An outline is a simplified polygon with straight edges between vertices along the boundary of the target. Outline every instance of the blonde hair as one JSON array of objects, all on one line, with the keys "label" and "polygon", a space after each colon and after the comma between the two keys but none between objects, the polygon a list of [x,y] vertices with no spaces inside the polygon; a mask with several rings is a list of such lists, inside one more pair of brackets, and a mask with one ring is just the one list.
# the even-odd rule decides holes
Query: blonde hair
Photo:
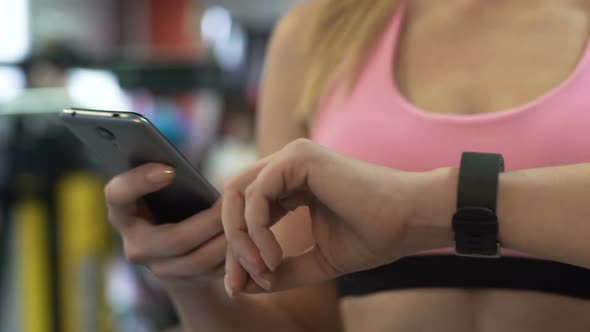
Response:
[{"label": "blonde hair", "polygon": [[323,0],[311,17],[304,34],[304,47],[309,58],[309,64],[304,81],[302,94],[298,106],[299,113],[307,118],[314,112],[333,79],[343,80],[348,88],[352,86],[369,50],[391,17],[394,8],[399,0]]}]

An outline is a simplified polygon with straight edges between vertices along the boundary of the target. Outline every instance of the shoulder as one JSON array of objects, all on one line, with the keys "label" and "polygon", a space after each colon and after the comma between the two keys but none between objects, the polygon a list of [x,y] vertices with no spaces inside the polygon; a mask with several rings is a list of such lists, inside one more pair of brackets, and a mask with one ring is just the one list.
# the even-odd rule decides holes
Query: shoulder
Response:
[{"label": "shoulder", "polygon": [[271,41],[271,47],[279,48],[284,47],[290,48],[293,51],[304,51],[305,29],[309,26],[310,21],[321,7],[327,0],[307,0],[300,3],[288,11],[277,23],[275,27]]},{"label": "shoulder", "polygon": [[295,36],[301,29],[301,25],[309,22],[310,18],[327,3],[327,0],[305,0],[307,1],[302,1],[298,4],[290,9],[278,22],[276,28],[276,33],[287,33]]},{"label": "shoulder", "polygon": [[306,135],[305,123],[299,117],[296,111],[305,86],[309,68],[313,59],[307,50],[306,39],[306,29],[313,18],[314,14],[326,0],[309,0],[301,3],[293,8],[280,19],[275,26],[268,48],[261,85],[260,101],[258,109],[257,128],[259,146],[262,155],[274,152],[292,140]]},{"label": "shoulder", "polygon": [[[301,93],[309,67],[313,58],[308,52],[306,43],[308,27],[314,16],[323,4],[331,0],[307,0],[300,3],[285,14],[275,25],[268,47],[262,86],[263,108],[268,108],[263,101],[285,101],[285,104],[296,105],[298,100],[297,96]],[[290,78],[286,82],[285,77]],[[278,111],[273,110],[273,114]]]}]

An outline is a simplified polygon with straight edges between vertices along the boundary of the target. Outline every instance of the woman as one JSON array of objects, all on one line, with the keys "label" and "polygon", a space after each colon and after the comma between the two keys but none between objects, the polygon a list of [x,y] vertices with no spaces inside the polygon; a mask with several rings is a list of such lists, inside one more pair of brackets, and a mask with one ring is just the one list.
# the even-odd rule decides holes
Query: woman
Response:
[{"label": "woman", "polygon": [[[263,86],[258,133],[260,155],[270,155],[298,137],[306,137],[350,157],[404,171],[422,172],[457,165],[461,151],[471,150],[504,153],[508,171],[590,161],[590,137],[584,132],[590,124],[590,99],[585,91],[590,81],[590,51],[587,47],[590,7],[588,1],[536,1],[320,0],[306,3],[286,16],[276,29],[270,49]],[[177,225],[153,226],[137,203],[143,194],[165,187],[174,173],[162,165],[145,165],[112,180],[106,189],[112,221],[124,237],[126,253],[131,260],[148,266],[167,286],[179,309],[185,330],[352,331],[585,331],[590,324],[590,303],[584,299],[589,272],[573,266],[536,259],[518,252],[509,252],[507,258],[489,263],[456,261],[451,250],[421,253],[373,270],[280,293],[237,296],[228,300],[222,281],[226,244],[222,231],[220,204]],[[309,213],[303,208],[282,218],[273,228],[284,256],[297,256],[314,245]],[[243,285],[233,276],[245,266],[259,285],[278,288],[264,261],[277,259],[260,257],[255,262],[236,261],[229,255],[229,292],[237,292]],[[225,222],[241,218],[226,214],[243,210],[245,202],[235,191],[241,191],[253,180],[244,175],[231,182],[223,202]],[[588,267],[584,258],[562,255],[560,250],[549,252],[517,242],[513,247],[536,255]],[[404,247],[399,256],[423,249],[440,247],[441,241]],[[490,270],[502,281],[475,274],[465,278],[463,271]],[[436,239],[427,228],[417,239]],[[531,235],[530,242],[548,244]],[[254,283],[248,283],[246,290],[254,290]],[[536,188],[547,188],[542,181]],[[372,267],[386,262],[371,262]]]}]

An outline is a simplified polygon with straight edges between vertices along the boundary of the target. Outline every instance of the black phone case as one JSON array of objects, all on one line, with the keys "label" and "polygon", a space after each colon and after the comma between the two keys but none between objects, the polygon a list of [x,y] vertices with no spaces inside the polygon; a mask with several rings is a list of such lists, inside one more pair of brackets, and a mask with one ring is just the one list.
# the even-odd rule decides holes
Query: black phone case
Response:
[{"label": "black phone case", "polygon": [[157,223],[174,223],[183,220],[212,206],[220,195],[174,146],[145,118],[138,114],[130,112],[119,112],[77,109],[68,109],[63,111],[60,117],[66,126],[94,153],[102,167],[112,176],[125,172],[140,165],[153,162],[168,165],[175,168],[176,175],[174,181],[164,189],[144,196],[152,215]]}]

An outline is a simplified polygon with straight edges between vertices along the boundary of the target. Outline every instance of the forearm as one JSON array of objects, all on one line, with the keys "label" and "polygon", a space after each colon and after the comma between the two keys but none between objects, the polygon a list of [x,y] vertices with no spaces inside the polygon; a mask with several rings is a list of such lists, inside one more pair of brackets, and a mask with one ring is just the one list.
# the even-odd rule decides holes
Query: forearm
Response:
[{"label": "forearm", "polygon": [[[505,172],[500,175],[497,208],[500,228],[499,239],[503,247],[513,249],[539,257],[590,268],[590,250],[587,246],[590,242],[590,163],[564,166]],[[438,238],[433,242],[439,245],[452,243],[451,219],[456,209],[458,170],[447,168],[427,173],[424,189],[427,194],[419,201],[419,205],[427,207],[423,211],[416,214],[420,216],[419,224],[435,225],[438,230]]]},{"label": "forearm", "polygon": [[498,212],[500,223],[500,239],[504,246],[531,254],[536,256],[590,268],[590,250],[588,246],[590,242],[590,164],[580,164],[567,166],[512,172],[507,173],[501,176],[499,193]]},{"label": "forearm", "polygon": [[169,291],[180,316],[183,332],[202,331],[254,331],[258,332],[271,331],[285,331],[302,332],[303,328],[298,326],[288,313],[277,306],[273,306],[269,301],[263,301],[259,298],[269,295],[241,295],[231,299],[226,295],[221,282],[217,282],[207,287],[199,286],[198,290],[177,289]]}]

